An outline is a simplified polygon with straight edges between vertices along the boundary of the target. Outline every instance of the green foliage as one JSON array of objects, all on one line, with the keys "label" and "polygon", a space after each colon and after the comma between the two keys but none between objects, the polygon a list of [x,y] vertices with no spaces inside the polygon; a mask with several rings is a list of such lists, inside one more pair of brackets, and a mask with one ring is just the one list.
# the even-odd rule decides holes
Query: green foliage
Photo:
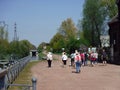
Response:
[{"label": "green foliage", "polygon": [[53,52],[57,52],[61,51],[61,49],[65,47],[65,43],[64,38],[60,33],[58,33],[51,39],[50,44],[51,48],[52,46]]},{"label": "green foliage", "polygon": [[68,20],[63,21],[59,29],[58,33],[60,34],[66,39],[73,37],[74,39],[76,36],[77,30],[71,18],[66,19]]},{"label": "green foliage", "polygon": [[58,52],[56,53],[62,52],[62,48],[65,48],[67,51],[69,47],[70,48],[69,44],[68,46],[69,40],[71,38],[75,38],[76,36],[77,29],[76,28],[71,18],[66,19],[68,20],[63,21],[58,31],[51,40],[50,42],[50,46],[53,48],[53,52]]},{"label": "green foliage", "polygon": [[0,59],[8,59],[12,56],[13,59],[16,59],[24,57],[28,55],[29,55],[30,50],[32,49],[36,49],[37,48],[28,41],[28,40],[14,41],[13,41],[9,43],[6,39],[4,40],[5,39],[0,39]]},{"label": "green foliage", "polygon": [[20,46],[20,56],[21,54],[23,58],[24,57],[28,55],[29,55],[30,50],[34,47],[28,40],[23,40],[19,42]]},{"label": "green foliage", "polygon": [[80,41],[74,38],[70,38],[69,41],[68,40],[66,47],[67,45],[66,49],[67,48],[68,51],[69,49],[69,53],[70,53],[76,50],[77,49],[79,49],[80,43]]},{"label": "green foliage", "polygon": [[23,40],[19,41],[15,40],[9,43],[8,40],[8,33],[6,29],[6,27],[7,23],[6,25],[3,21],[0,25],[0,59],[9,59],[12,55],[12,58],[17,59],[17,58],[21,58],[26,56],[29,55],[29,51],[32,49],[36,49],[37,48],[33,45],[27,40]]},{"label": "green foliage", "polygon": [[29,55],[30,50],[35,48],[35,46],[30,43],[30,42],[26,40],[18,41],[13,41],[9,43],[7,40],[4,40],[0,39],[0,59],[8,59],[12,56],[13,59],[16,59],[24,57]]},{"label": "green foliage", "polygon": [[41,53],[43,49],[43,48],[40,44],[37,49],[39,53]]},{"label": "green foliage", "polygon": [[[8,35],[8,33],[5,28],[5,24],[3,23],[1,24],[0,25],[0,59],[6,59],[7,54],[9,51],[8,52],[9,48]],[[3,24],[3,25],[2,26],[2,24]]]},{"label": "green foliage", "polygon": [[113,17],[116,13],[116,7],[115,0],[86,0],[84,4],[83,11],[83,19],[81,24],[82,24],[83,31],[84,33],[84,37],[86,41],[87,39],[88,43],[89,43],[93,46],[97,46],[101,45],[100,40],[100,36],[102,33],[103,32],[104,32],[106,27],[108,26],[105,24],[108,19],[109,21],[109,18]]},{"label": "green foliage", "polygon": [[20,41],[12,41],[10,44],[10,54],[12,54],[13,58],[17,59],[15,58],[21,58],[29,55],[30,50],[35,47],[33,46],[35,45],[33,45],[27,40],[22,40]]},{"label": "green foliage", "polygon": [[42,42],[38,47],[37,49],[40,54],[43,50],[44,48],[45,45],[46,47],[46,43],[44,42]]},{"label": "green foliage", "polygon": [[62,52],[62,48],[65,48],[65,51],[68,53],[70,53],[76,49],[79,49],[81,42],[82,41],[77,39],[77,38],[80,34],[82,32],[78,32],[78,31],[73,22],[71,18],[68,18],[68,19],[62,22],[59,29],[58,30],[58,31],[51,40],[50,43],[50,47],[54,48],[53,49],[53,52],[58,52],[56,53]]},{"label": "green foliage", "polygon": [[6,40],[0,39],[0,59],[6,59],[6,57],[9,52],[9,42]]},{"label": "green foliage", "polygon": [[8,32],[9,31],[5,30],[5,26],[0,26],[0,39],[6,40],[4,39],[8,40]]},{"label": "green foliage", "polygon": [[107,14],[105,15],[109,17],[109,19],[110,19],[114,17],[117,13],[117,9],[116,0],[101,0],[100,5],[101,3],[101,9],[104,13],[102,14]]}]

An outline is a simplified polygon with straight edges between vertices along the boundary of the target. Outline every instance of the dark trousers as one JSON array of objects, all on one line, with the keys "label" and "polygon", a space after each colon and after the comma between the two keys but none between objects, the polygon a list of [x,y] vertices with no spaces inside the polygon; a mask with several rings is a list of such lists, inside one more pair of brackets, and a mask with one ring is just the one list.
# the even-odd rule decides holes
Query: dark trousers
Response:
[{"label": "dark trousers", "polygon": [[61,60],[63,61],[63,65],[66,65],[67,64],[67,60]]},{"label": "dark trousers", "polygon": [[51,63],[52,61],[51,60],[47,60],[48,62],[48,67],[51,67]]},{"label": "dark trousers", "polygon": [[74,58],[71,58],[71,66],[75,65],[74,64]]}]

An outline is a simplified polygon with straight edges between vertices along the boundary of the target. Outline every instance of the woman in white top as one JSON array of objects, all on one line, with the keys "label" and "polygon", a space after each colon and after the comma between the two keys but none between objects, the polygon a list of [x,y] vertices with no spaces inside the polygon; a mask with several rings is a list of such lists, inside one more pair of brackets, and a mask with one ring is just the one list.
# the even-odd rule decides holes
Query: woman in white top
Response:
[{"label": "woman in white top", "polygon": [[62,56],[63,65],[64,67],[67,63],[67,60],[68,58],[65,52],[64,52]]},{"label": "woman in white top", "polygon": [[52,53],[50,51],[47,55],[48,67],[51,67],[52,59],[53,61]]}]

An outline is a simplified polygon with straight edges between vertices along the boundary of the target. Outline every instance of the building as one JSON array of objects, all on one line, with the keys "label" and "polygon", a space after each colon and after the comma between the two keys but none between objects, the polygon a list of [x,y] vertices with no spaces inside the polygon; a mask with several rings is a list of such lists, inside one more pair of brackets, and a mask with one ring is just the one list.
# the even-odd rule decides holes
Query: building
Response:
[{"label": "building", "polygon": [[36,50],[30,50],[30,55],[32,60],[38,60],[38,51]]},{"label": "building", "polygon": [[101,35],[100,37],[101,43],[101,47],[109,47],[110,45],[110,41],[109,43],[110,39],[109,35]]},{"label": "building", "polygon": [[111,54],[111,62],[116,64],[120,64],[120,0],[117,0],[118,10],[118,15],[117,15],[114,17],[113,18],[108,24],[109,26],[109,30],[110,40]]}]

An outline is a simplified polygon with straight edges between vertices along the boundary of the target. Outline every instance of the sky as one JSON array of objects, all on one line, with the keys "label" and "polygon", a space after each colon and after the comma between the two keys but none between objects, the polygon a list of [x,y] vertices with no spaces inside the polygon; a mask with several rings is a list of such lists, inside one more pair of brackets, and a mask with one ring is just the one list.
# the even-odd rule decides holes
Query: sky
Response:
[{"label": "sky", "polygon": [[5,21],[5,22],[8,26],[9,37],[9,41],[12,41],[14,37],[14,24],[16,23],[17,36],[19,37],[19,40],[27,40],[31,43],[37,47],[38,47],[39,44],[43,42],[49,43],[53,36],[57,33],[58,29],[63,21],[66,20],[68,19],[66,18],[71,18],[76,26],[78,22],[82,17],[82,12],[84,1],[85,0],[0,0],[0,21]]}]

